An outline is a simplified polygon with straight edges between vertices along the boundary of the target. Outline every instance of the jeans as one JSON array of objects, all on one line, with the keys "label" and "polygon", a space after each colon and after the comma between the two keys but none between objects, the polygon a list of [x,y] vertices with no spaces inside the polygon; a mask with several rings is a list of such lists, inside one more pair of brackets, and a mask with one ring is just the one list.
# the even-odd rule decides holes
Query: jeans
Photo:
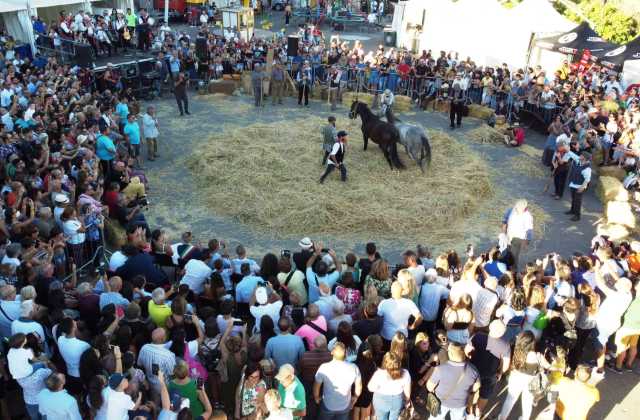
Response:
[{"label": "jeans", "polygon": [[501,410],[499,417],[502,420],[506,419],[509,415],[515,404],[520,396],[522,397],[521,406],[522,404],[522,415],[520,418],[523,420],[528,420],[531,416],[533,405],[533,396],[529,391],[529,385],[534,376],[523,373],[513,369],[508,380],[508,393]]},{"label": "jeans", "polygon": [[397,420],[403,407],[403,394],[392,395],[388,395],[377,393],[373,393],[373,401],[372,401],[377,420]]},{"label": "jeans", "polygon": [[446,407],[442,404],[440,415],[436,416],[430,416],[428,420],[445,420],[448,413],[450,420],[464,420],[466,413],[466,407],[452,408]]},{"label": "jeans", "polygon": [[511,243],[511,250],[514,260],[514,265],[516,268],[518,267],[519,259],[525,240],[524,239],[516,238],[512,238]]},{"label": "jeans", "polygon": [[177,95],[175,96],[177,104],[179,109],[180,115],[183,115],[183,112],[189,113],[188,106],[188,98],[186,94],[186,93],[183,95]]},{"label": "jeans", "polygon": [[30,419],[33,420],[40,420],[41,418],[40,414],[39,413],[39,408],[38,404],[31,405],[29,404],[25,404],[25,408]]},{"label": "jeans", "polygon": [[319,413],[318,420],[348,420],[350,412],[350,407],[342,411],[331,411],[327,409],[323,402],[320,403]]}]

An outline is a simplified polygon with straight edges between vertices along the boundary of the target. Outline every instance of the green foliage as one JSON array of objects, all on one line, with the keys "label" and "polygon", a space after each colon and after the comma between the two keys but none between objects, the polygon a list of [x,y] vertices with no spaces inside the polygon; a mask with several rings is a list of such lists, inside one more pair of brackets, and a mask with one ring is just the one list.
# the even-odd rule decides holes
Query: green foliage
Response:
[{"label": "green foliage", "polygon": [[[620,44],[625,44],[634,38],[638,33],[638,21],[631,16],[627,15],[618,9],[614,5],[606,3],[603,7],[602,0],[584,0],[580,1],[573,1],[581,11],[583,16],[587,19],[594,25],[593,29],[606,40]],[[566,17],[575,22],[579,23],[584,19],[573,11],[558,2],[555,2],[556,9]]]}]

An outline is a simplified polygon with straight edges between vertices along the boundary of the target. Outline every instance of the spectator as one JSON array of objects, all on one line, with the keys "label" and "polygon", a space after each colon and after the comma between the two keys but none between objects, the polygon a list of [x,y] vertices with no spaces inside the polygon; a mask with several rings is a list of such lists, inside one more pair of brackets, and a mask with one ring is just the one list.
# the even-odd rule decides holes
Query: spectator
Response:
[{"label": "spectator", "polygon": [[278,368],[283,365],[286,364],[297,366],[298,361],[305,351],[304,345],[301,338],[296,335],[292,335],[290,331],[291,325],[291,321],[287,318],[280,318],[278,325],[280,332],[280,334],[269,339],[265,351],[265,356],[274,360],[275,363]]},{"label": "spectator", "polygon": [[[422,321],[422,315],[413,301],[402,297],[402,286],[397,282],[393,282],[391,289],[391,298],[383,300],[378,307],[378,313],[383,319],[383,325],[381,335],[385,340],[390,341],[396,331],[402,332],[403,334],[408,335],[408,330],[414,330]],[[410,324],[410,317],[413,317],[413,321]]]},{"label": "spectator", "polygon": [[[332,361],[322,364],[319,368],[315,376],[315,381],[313,389],[314,401],[320,406],[318,419],[325,420],[335,418],[344,420],[348,419],[349,412],[357,400],[362,390],[362,384],[359,370],[356,366],[345,361],[346,355],[346,349],[342,343],[337,343],[332,352]],[[322,387],[322,397],[320,393]]]}]

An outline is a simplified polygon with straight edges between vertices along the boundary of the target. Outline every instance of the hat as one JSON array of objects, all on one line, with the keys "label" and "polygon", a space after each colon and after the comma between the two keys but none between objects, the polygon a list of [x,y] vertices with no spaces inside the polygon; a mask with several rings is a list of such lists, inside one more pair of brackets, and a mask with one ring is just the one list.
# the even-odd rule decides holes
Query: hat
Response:
[{"label": "hat", "polygon": [[121,373],[113,373],[109,378],[109,387],[113,389],[114,390],[116,390],[121,383],[125,378]]},{"label": "hat", "polygon": [[54,199],[55,203],[58,204],[69,204],[69,197],[64,194],[57,194]]},{"label": "hat", "polygon": [[420,332],[416,335],[415,339],[415,343],[416,345],[423,341],[429,341],[429,339],[426,333],[422,332]]},{"label": "hat", "polygon": [[278,372],[274,379],[279,380],[277,381],[282,382],[282,380],[295,375],[295,371],[292,365],[290,364],[285,364],[280,367]]},{"label": "hat", "polygon": [[82,144],[86,142],[87,138],[88,138],[87,135],[81,134],[82,135],[78,135],[76,139],[78,144],[82,145]]},{"label": "hat", "polygon": [[506,327],[502,320],[496,319],[489,324],[489,336],[493,338],[500,338],[504,335],[506,331]]},{"label": "hat", "polygon": [[313,246],[312,242],[309,237],[305,237],[301,239],[298,244],[301,248],[305,249],[309,249]]},{"label": "hat", "polygon": [[267,291],[265,287],[258,287],[255,293],[256,297],[256,301],[258,304],[263,305],[267,303],[268,299]]},{"label": "hat", "polygon": [[345,137],[349,134],[346,131],[342,130],[341,130],[337,133],[337,137],[339,138],[341,137]]}]

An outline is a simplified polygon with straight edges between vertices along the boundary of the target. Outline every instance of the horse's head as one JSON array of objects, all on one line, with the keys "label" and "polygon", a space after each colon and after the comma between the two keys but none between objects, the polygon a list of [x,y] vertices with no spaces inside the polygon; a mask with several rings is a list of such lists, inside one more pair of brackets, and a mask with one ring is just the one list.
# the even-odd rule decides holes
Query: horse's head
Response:
[{"label": "horse's head", "polygon": [[354,119],[357,117],[359,109],[359,106],[360,102],[356,100],[354,100],[352,104],[350,109],[349,116],[350,119]]}]

